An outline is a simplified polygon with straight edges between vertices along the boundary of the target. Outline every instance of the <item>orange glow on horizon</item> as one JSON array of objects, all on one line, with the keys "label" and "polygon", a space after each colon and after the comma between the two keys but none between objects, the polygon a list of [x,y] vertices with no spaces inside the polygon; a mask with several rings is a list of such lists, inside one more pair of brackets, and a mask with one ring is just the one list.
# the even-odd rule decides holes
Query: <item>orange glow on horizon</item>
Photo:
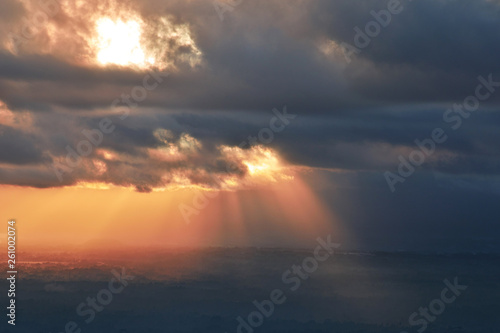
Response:
[{"label": "orange glow on horizon", "polygon": [[[205,191],[192,188],[138,193],[129,188],[114,187],[103,184],[82,184],[73,187],[42,189],[8,186],[0,186],[0,198],[11,215],[6,216],[5,210],[0,213],[2,220],[17,219],[19,229],[19,248],[26,251],[50,248],[62,251],[103,248],[129,248],[146,246],[167,247],[243,246],[294,247],[304,245],[322,235],[340,232],[339,223],[299,176],[292,181],[281,182],[265,187],[236,191]],[[179,208],[182,203],[193,208],[197,211],[186,221]],[[206,201],[201,207],[195,203],[201,192]]]}]

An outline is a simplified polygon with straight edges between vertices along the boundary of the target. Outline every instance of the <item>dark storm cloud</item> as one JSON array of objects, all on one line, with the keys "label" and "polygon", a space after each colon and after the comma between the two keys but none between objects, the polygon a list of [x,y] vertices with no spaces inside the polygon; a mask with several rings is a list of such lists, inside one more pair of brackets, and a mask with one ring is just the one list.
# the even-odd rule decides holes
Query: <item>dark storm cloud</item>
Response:
[{"label": "dark storm cloud", "polygon": [[[401,1],[403,10],[400,14],[392,16],[391,22],[364,48],[347,69],[355,90],[368,98],[377,99],[384,101],[441,101],[463,97],[478,74],[498,73],[500,69],[496,56],[500,50],[499,9],[498,3],[493,1],[441,1],[423,0],[421,1]],[[345,42],[354,45],[354,26],[364,30],[367,23],[374,20],[369,11],[378,12],[387,8],[387,1],[352,2],[342,1],[315,2],[312,24],[339,43]]]},{"label": "dark storm cloud", "polygon": [[[467,73],[474,76],[481,72],[497,72],[500,68],[495,56],[500,50],[498,42],[500,37],[498,15],[500,14],[498,3],[494,1],[476,1],[472,2],[463,0],[445,1],[422,0],[413,2],[401,0],[403,12],[393,16],[391,21],[360,55],[378,64],[397,65],[405,65],[424,70],[435,70],[454,73]],[[315,8],[316,25],[338,41],[352,41],[354,25],[364,29],[367,22],[373,20],[370,10],[377,12],[387,8],[387,1],[347,2],[332,1],[328,2],[318,2]]]},{"label": "dark storm cloud", "polygon": [[8,79],[18,81],[42,81],[85,84],[88,83],[95,84],[99,82],[104,83],[121,84],[134,84],[144,76],[144,74],[124,71],[104,69],[97,69],[89,70],[85,68],[74,66],[50,56],[35,56],[31,55],[23,56],[16,56],[5,52],[0,54],[0,70],[3,79]]},{"label": "dark storm cloud", "polygon": [[[167,13],[175,24],[187,24],[202,55],[200,63],[194,66],[174,61],[176,67],[158,88],[152,91],[128,119],[121,121],[116,115],[112,117],[116,129],[104,138],[98,148],[122,154],[127,161],[108,163],[108,171],[97,180],[126,185],[134,184],[141,191],[148,191],[157,184],[161,173],[174,168],[194,169],[198,164],[206,171],[219,170],[218,145],[236,146],[268,125],[272,108],[286,104],[298,118],[269,145],[294,165],[361,172],[367,171],[382,173],[397,166],[399,154],[408,154],[415,147],[414,140],[427,138],[434,127],[447,128],[450,138],[420,170],[434,170],[450,174],[497,175],[499,168],[500,138],[497,130],[500,120],[496,111],[500,94],[494,94],[458,131],[451,131],[442,118],[446,108],[474,92],[478,76],[491,74],[500,82],[500,66],[497,60],[500,37],[499,4],[493,1],[402,1],[404,10],[348,64],[341,53],[328,51],[324,45],[353,43],[355,25],[363,28],[372,18],[369,11],[387,8],[387,1],[245,1],[220,22],[210,1],[156,1],[130,2],[144,18],[152,20]],[[73,172],[61,183],[46,168],[53,159],[64,158],[67,146],[75,147],[83,138],[81,130],[98,128],[103,112],[109,115],[109,107],[114,100],[141,83],[147,72],[123,68],[103,68],[79,63],[64,52],[37,52],[37,47],[46,42],[48,37],[42,33],[39,39],[35,37],[16,55],[6,50],[0,51],[0,99],[15,113],[24,110],[31,112],[35,120],[30,132],[4,127],[0,141],[0,162],[15,165],[38,165],[38,169],[3,170],[0,176],[3,183],[39,186],[56,186],[97,179],[90,159],[101,159],[96,148],[85,165]],[[158,129],[170,130],[177,141],[185,132],[203,145],[204,158],[168,164],[150,161],[147,151],[162,146],[153,133]],[[27,15],[25,8],[15,1],[1,3],[5,18],[0,25],[4,38],[18,20]],[[66,16],[55,16],[54,20],[65,26],[71,23]],[[190,50],[179,50],[172,53],[174,58]]]},{"label": "dark storm cloud", "polygon": [[0,162],[19,165],[34,164],[50,161],[51,160],[43,157],[42,148],[37,142],[37,136],[27,134],[20,131],[6,126],[0,125]]},{"label": "dark storm cloud", "polygon": [[[402,13],[393,17],[391,22],[348,66],[342,55],[326,55],[321,52],[321,44],[326,40],[353,43],[354,26],[362,27],[371,20],[370,11],[387,8],[387,0],[365,2],[329,1],[245,2],[234,11],[226,13],[227,20],[220,22],[210,3],[200,1],[163,3],[148,1],[137,5],[145,16],[155,11],[171,14],[176,22],[189,24],[196,42],[203,54],[203,64],[195,68],[182,67],[146,101],[146,105],[161,107],[238,110],[265,109],[277,101],[290,104],[303,113],[335,113],[346,109],[370,105],[386,105],[391,103],[432,102],[452,101],[469,93],[474,86],[477,75],[500,72],[496,59],[500,46],[500,25],[498,4],[490,1],[403,1],[404,9]],[[141,74],[122,70],[105,70],[72,65],[56,57],[37,55],[16,55],[0,54],[1,98],[13,107],[46,104],[74,108],[104,107],[122,90],[126,91],[142,81]],[[19,86],[20,81],[30,83],[29,87]],[[498,96],[489,101],[498,101]]]}]

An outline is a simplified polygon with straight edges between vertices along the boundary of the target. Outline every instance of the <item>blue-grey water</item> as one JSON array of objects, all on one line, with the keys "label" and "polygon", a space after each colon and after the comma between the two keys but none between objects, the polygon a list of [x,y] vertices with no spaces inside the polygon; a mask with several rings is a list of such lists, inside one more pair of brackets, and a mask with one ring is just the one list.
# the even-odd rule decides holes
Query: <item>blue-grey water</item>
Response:
[{"label": "blue-grey water", "polygon": [[[144,250],[126,254],[112,253],[95,253],[90,255],[54,254],[50,256],[26,256],[19,266],[19,279],[16,288],[16,327],[7,325],[4,313],[1,332],[57,333],[62,332],[136,333],[169,332],[298,332],[383,332],[500,333],[500,256],[483,254],[443,255],[396,253],[336,253],[322,263],[305,279],[293,279],[290,272],[284,282],[282,277],[285,272],[311,255],[309,251],[266,249],[225,249],[157,251]],[[84,304],[88,297],[95,298],[100,291],[108,289],[113,270],[132,276],[120,292],[112,295],[112,300],[90,320],[92,309],[85,315],[78,315],[76,309],[80,305],[82,312],[91,308]],[[268,316],[253,314],[255,328],[248,324],[248,317],[257,310],[252,301],[270,300],[271,292],[277,289],[281,291],[279,302]],[[431,321],[418,314],[412,318],[420,323],[411,325],[408,318],[420,308],[428,308],[432,301],[438,315],[430,314]],[[439,301],[446,285],[444,280],[468,287],[464,290],[444,292],[450,303]],[[238,316],[244,318],[246,326],[237,321]]]}]

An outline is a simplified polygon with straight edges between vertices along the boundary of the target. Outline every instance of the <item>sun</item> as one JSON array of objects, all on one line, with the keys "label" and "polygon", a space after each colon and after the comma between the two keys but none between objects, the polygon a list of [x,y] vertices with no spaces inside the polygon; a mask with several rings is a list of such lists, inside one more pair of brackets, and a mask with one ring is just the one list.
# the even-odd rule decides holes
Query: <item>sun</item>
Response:
[{"label": "sun", "polygon": [[249,172],[252,176],[261,174],[265,174],[269,172],[272,172],[280,168],[280,167],[277,155],[269,149],[262,149],[257,152],[259,153],[252,156],[243,162],[247,167]]},{"label": "sun", "polygon": [[97,38],[97,60],[100,64],[105,65],[112,64],[122,66],[136,66],[142,68],[154,65],[155,59],[151,57],[147,57],[145,52],[141,44],[142,30],[142,22],[139,20],[130,20],[124,21],[120,19],[116,20],[109,18],[101,18],[96,22]]}]

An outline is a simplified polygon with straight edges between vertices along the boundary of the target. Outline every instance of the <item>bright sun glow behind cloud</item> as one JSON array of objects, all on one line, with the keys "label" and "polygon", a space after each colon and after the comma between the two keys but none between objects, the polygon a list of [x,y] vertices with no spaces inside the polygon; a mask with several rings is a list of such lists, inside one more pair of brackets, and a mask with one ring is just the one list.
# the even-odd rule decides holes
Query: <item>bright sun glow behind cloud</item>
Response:
[{"label": "bright sun glow behind cloud", "polygon": [[[196,32],[189,22],[167,13],[145,15],[135,6],[116,0],[104,0],[95,2],[79,1],[61,1],[58,17],[65,17],[65,19],[52,19],[37,27],[36,38],[30,38],[28,42],[16,43],[9,38],[5,46],[13,55],[32,54],[47,54],[79,66],[103,67],[116,66],[137,70],[166,69],[173,71],[183,68],[195,69],[203,65],[203,54],[197,44]],[[25,2],[26,17],[33,17],[39,14],[40,9],[35,0]],[[25,24],[21,20],[10,28],[14,34],[22,36]]]},{"label": "bright sun glow behind cloud", "polygon": [[141,24],[137,21],[130,20],[125,22],[121,20],[114,21],[109,18],[103,18],[97,21],[98,42],[97,45],[99,50],[97,56],[98,61],[103,65],[114,64],[124,66],[135,65],[141,67],[146,67],[154,64],[155,59],[151,57],[147,58],[141,44],[141,37],[142,33]]}]

